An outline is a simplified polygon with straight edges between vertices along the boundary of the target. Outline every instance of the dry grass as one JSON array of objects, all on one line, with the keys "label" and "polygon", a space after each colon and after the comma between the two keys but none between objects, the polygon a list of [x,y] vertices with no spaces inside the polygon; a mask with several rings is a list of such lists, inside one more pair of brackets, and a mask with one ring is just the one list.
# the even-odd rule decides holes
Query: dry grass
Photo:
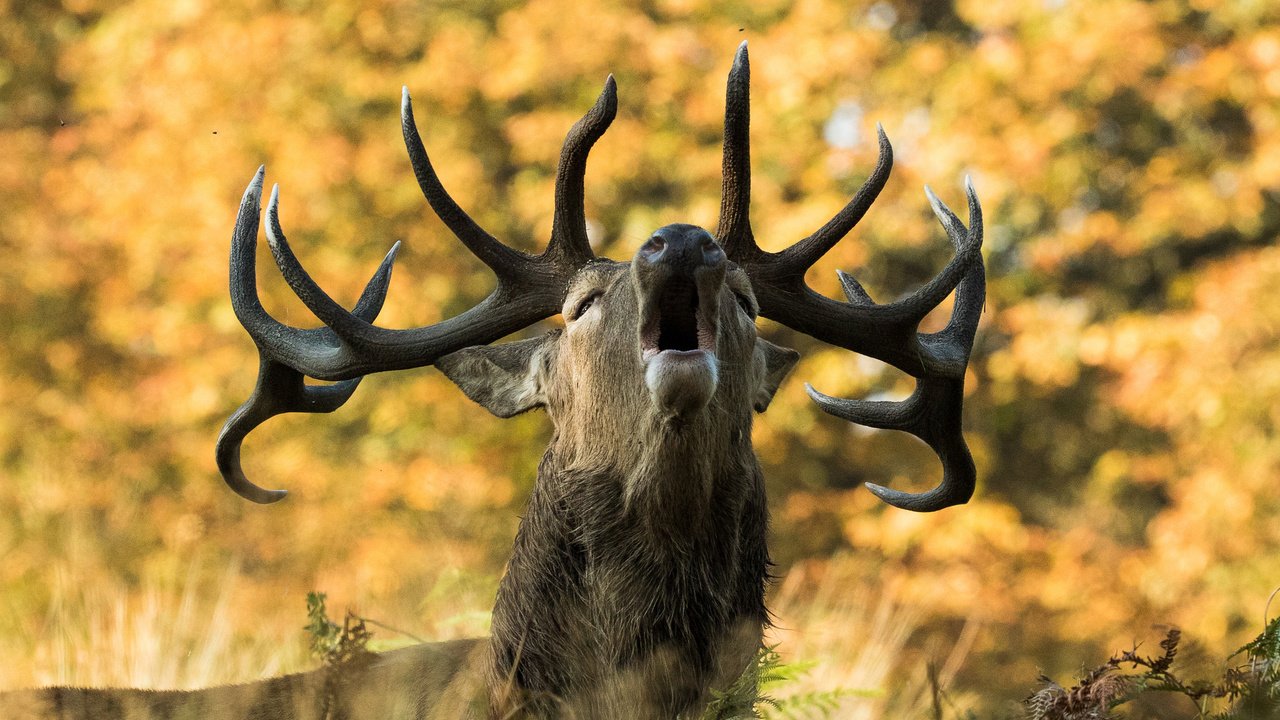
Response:
[{"label": "dry grass", "polygon": [[840,695],[837,707],[825,716],[851,720],[937,718],[945,705],[947,717],[964,705],[963,700],[944,697],[982,627],[975,620],[967,623],[949,647],[920,649],[909,646],[925,615],[923,609],[897,600],[894,596],[860,578],[856,560],[836,557],[819,568],[802,563],[792,568],[779,587],[772,605],[777,620],[770,639],[776,643],[785,663],[803,663],[809,670],[776,692],[780,699],[835,693]]},{"label": "dry grass", "polygon": [[[282,597],[280,603],[297,609],[296,624],[255,627],[244,611],[238,586],[240,567],[233,563],[213,571],[194,560],[182,571],[142,581],[140,590],[128,591],[122,582],[110,587],[84,587],[67,571],[54,570],[49,607],[41,629],[26,639],[10,638],[0,665],[0,686],[11,688],[46,685],[109,686],[186,689],[248,680],[315,667],[307,649],[305,597]],[[777,623],[769,638],[796,675],[772,691],[792,712],[784,717],[830,717],[853,720],[937,717],[935,687],[946,691],[980,630],[978,623],[968,623],[949,646],[922,650],[911,645],[926,613],[860,577],[856,558],[837,558],[818,564],[799,564],[790,570],[771,600]],[[487,583],[444,573],[417,609],[427,620],[406,630],[431,640],[486,631],[489,614],[477,586]],[[389,628],[373,626],[375,650],[408,643]],[[806,698],[827,698],[822,703],[806,703]]]},{"label": "dry grass", "polygon": [[0,664],[0,684],[10,688],[47,685],[122,686],[161,689],[186,689],[243,681],[301,669],[311,664],[300,636],[286,637],[260,632],[245,634],[246,618],[236,618],[236,579],[240,569],[233,563],[207,580],[199,563],[191,562],[182,577],[144,579],[141,589],[132,592],[118,587],[84,587],[63,569],[54,569],[49,608],[41,628],[25,650],[14,648],[23,657]]}]

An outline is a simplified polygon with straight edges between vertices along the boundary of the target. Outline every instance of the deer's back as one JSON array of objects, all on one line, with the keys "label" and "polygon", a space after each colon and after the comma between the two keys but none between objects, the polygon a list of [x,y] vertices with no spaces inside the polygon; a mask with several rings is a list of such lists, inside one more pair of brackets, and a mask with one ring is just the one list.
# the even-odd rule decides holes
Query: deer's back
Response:
[{"label": "deer's back", "polygon": [[484,640],[471,639],[419,645],[370,656],[366,661],[269,679],[264,681],[189,691],[165,691],[53,687],[0,694],[0,717],[10,720],[339,720],[453,720],[483,717],[486,699],[484,681],[487,646]]}]

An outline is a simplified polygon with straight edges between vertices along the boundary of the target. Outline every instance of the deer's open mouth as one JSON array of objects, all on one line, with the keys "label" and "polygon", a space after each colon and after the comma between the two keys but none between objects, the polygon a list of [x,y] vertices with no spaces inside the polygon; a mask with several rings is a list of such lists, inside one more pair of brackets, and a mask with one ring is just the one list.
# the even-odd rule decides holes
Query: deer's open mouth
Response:
[{"label": "deer's open mouth", "polygon": [[671,277],[644,306],[641,335],[642,356],[647,361],[661,354],[672,359],[684,356],[699,356],[705,353],[715,354],[715,317],[709,310],[710,303],[704,302],[693,278]]}]

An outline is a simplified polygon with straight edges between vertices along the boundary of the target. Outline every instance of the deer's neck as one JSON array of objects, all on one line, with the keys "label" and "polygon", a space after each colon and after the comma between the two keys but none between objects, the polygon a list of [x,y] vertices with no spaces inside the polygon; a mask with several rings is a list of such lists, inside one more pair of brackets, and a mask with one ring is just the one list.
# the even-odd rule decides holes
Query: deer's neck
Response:
[{"label": "deer's neck", "polygon": [[642,526],[652,541],[685,544],[696,540],[716,503],[738,504],[747,491],[743,479],[759,472],[750,442],[749,427],[736,426],[724,418],[710,426],[692,424],[675,417],[652,417],[646,421],[650,425],[633,445],[634,453],[629,462],[619,467],[617,474],[622,484],[622,513]]},{"label": "deer's neck", "polygon": [[[751,418],[747,413],[730,411],[715,402],[692,419],[666,415],[649,410],[621,417],[615,412],[605,420],[598,415],[592,421],[568,423],[565,429],[558,428],[547,455],[551,462],[540,469],[539,485],[556,486],[556,476],[568,475],[610,479],[620,494],[624,513],[650,529],[658,537],[675,538],[706,518],[719,486],[738,487],[742,478],[760,472],[750,440]],[[581,427],[591,428],[593,432],[581,433]]]},{"label": "deer's neck", "polygon": [[657,427],[637,428],[630,462],[597,468],[581,460],[601,453],[560,453],[566,448],[554,442],[546,453],[494,611],[493,638],[496,677],[510,677],[520,688],[564,696],[613,686],[618,673],[653,675],[653,687],[684,688],[657,700],[666,714],[705,697],[708,689],[730,682],[754,656],[766,618],[763,597],[769,559],[765,543],[767,520],[763,479],[749,442],[749,417],[738,426],[721,423],[719,432],[703,432],[675,422],[656,420]]}]

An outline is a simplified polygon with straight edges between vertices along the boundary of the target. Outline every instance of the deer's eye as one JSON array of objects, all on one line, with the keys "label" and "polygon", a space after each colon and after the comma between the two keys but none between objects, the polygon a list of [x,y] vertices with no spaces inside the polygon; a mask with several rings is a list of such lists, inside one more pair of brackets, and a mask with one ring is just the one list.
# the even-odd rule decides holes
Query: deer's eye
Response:
[{"label": "deer's eye", "polygon": [[569,320],[577,320],[595,304],[598,299],[604,295],[602,291],[597,290],[590,293],[583,298],[574,309]]}]

